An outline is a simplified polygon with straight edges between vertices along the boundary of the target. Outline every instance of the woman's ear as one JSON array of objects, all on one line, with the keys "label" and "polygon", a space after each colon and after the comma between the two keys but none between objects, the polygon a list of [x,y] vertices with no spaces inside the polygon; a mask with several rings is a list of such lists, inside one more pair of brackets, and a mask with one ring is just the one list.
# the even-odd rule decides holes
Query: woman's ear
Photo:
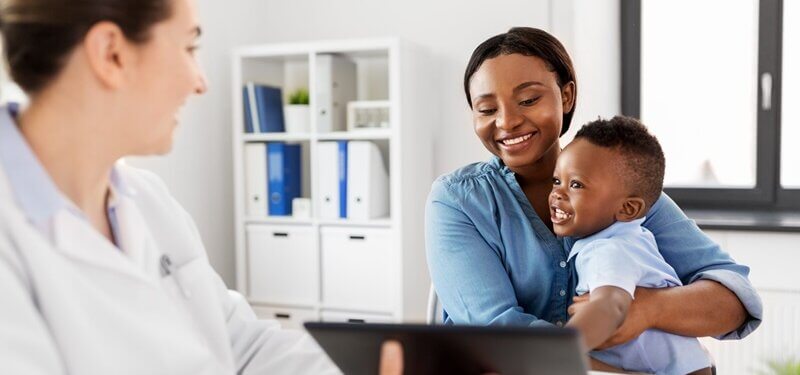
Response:
[{"label": "woman's ear", "polygon": [[92,72],[105,87],[114,89],[119,87],[124,83],[125,79],[124,69],[129,63],[129,59],[127,47],[128,42],[119,26],[111,22],[103,21],[92,26],[85,36],[82,46],[86,57]]},{"label": "woman's ear", "polygon": [[562,98],[562,103],[563,113],[569,113],[573,109],[575,98],[575,82],[571,81],[563,86],[561,90]]},{"label": "woman's ear", "polygon": [[624,200],[621,208],[617,212],[615,216],[617,221],[628,222],[636,219],[642,217],[645,213],[646,206],[645,202],[642,198],[636,197],[629,197]]}]

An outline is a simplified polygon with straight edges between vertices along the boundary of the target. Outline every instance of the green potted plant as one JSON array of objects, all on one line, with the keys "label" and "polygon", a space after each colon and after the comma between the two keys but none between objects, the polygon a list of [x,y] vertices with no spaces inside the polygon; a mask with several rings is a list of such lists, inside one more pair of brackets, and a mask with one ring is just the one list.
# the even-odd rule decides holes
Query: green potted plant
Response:
[{"label": "green potted plant", "polygon": [[762,372],[762,374],[769,375],[800,375],[800,361],[797,361],[792,358],[784,361],[778,361],[774,360],[770,361],[767,361],[767,367],[769,368],[769,372]]},{"label": "green potted plant", "polygon": [[287,133],[306,133],[310,131],[310,120],[309,97],[309,91],[305,88],[300,88],[291,92],[289,96],[289,104],[284,107],[285,124]]}]

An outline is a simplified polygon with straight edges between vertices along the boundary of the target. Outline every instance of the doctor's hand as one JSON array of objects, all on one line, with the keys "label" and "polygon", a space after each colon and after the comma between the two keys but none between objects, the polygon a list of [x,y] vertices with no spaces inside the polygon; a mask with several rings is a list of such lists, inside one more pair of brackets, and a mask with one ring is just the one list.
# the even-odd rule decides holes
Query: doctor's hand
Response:
[{"label": "doctor's hand", "polygon": [[391,340],[383,343],[381,353],[379,375],[403,375],[403,350],[401,344],[396,341]]},{"label": "doctor's hand", "polygon": [[[402,346],[399,342],[392,340],[384,342],[381,349],[381,355],[379,369],[379,375],[402,375],[404,366],[403,361],[403,350]],[[486,373],[482,375],[500,375],[495,373]]]},{"label": "doctor's hand", "polygon": [[[634,294],[634,298],[627,312],[624,322],[616,331],[613,335],[596,349],[599,350],[605,349],[625,343],[636,338],[646,330],[654,327],[652,308],[653,310],[658,308],[654,303],[654,296],[657,292],[656,290],[647,288],[636,288]],[[573,303],[568,310],[569,315],[571,316],[584,307],[589,300],[590,296],[589,293],[573,298]]]}]

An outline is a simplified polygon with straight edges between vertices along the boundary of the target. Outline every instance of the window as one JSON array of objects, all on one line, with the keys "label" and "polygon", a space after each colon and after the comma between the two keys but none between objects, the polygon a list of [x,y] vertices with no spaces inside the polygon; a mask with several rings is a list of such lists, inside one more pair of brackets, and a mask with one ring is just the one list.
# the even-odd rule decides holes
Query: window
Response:
[{"label": "window", "polygon": [[621,2],[622,50],[622,101],[624,114],[640,118],[660,140],[667,160],[665,190],[684,208],[757,209],[800,208],[800,148],[793,143],[800,139],[800,105],[780,105],[784,103],[800,103],[800,70],[787,68],[800,66],[800,1],[746,0],[732,2],[724,0],[632,0]]},{"label": "window", "polygon": [[800,149],[795,142],[800,141],[800,89],[800,2],[795,0],[783,2],[783,36],[782,67],[784,67],[782,74],[782,102],[788,104],[781,107],[781,183],[784,189],[800,189]]}]

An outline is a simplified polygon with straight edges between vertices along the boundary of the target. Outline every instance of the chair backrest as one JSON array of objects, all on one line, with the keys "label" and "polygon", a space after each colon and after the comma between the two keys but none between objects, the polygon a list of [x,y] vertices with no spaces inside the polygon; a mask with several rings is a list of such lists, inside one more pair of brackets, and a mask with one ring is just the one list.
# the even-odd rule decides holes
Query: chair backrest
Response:
[{"label": "chair backrest", "polygon": [[441,324],[443,321],[443,314],[442,307],[439,300],[434,287],[432,283],[429,290],[427,310],[427,317],[426,315],[427,324],[433,325],[434,324]]}]

